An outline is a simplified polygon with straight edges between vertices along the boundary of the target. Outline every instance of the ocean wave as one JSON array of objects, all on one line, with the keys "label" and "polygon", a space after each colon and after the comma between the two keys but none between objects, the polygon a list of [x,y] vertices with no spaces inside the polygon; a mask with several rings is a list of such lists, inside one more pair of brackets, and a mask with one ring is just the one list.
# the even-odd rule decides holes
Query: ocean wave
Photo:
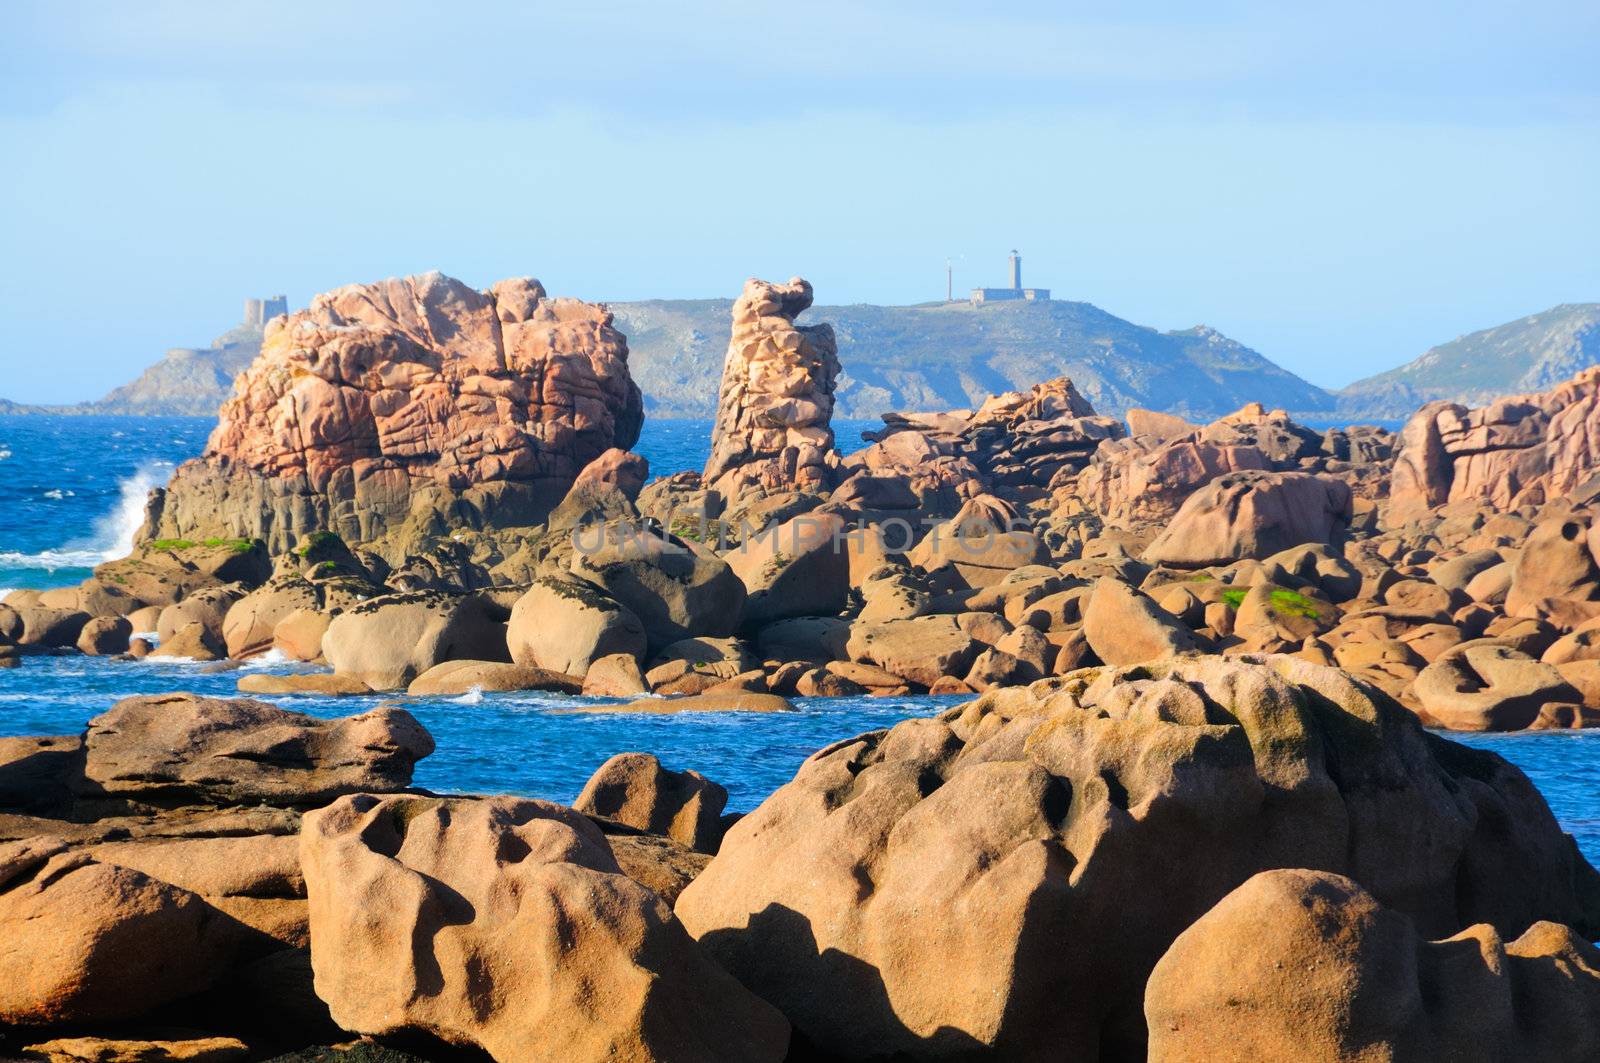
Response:
[{"label": "ocean wave", "polygon": [[[0,566],[15,568],[33,568],[53,571],[57,569],[90,567],[125,556],[132,551],[134,539],[144,520],[146,502],[150,491],[165,479],[158,470],[170,466],[171,462],[152,462],[120,482],[118,501],[113,509],[96,520],[92,533],[87,537],[69,542],[60,547],[29,554],[13,551],[0,551]],[[62,498],[63,491],[46,492],[47,497]]]}]

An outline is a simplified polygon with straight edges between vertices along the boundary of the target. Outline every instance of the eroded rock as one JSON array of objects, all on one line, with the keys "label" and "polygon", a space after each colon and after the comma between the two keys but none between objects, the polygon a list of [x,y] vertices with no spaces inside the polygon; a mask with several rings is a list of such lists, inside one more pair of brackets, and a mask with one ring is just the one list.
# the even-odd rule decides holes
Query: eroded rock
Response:
[{"label": "eroded rock", "polygon": [[85,741],[87,779],[108,793],[132,797],[197,796],[225,803],[262,803],[278,805],[317,805],[346,793],[395,791],[409,786],[414,763],[434,751],[432,739],[408,712],[385,706],[356,716],[325,720],[286,711],[262,702],[239,699],[223,700],[175,694],[126,698],[90,722]]},{"label": "eroded rock", "polygon": [[714,958],[785,1014],[819,1050],[854,1058],[873,1057],[1137,1058],[1146,1038],[1141,1006],[1147,975],[1178,934],[1254,873],[1278,867],[1309,867],[1350,876],[1435,937],[1484,921],[1513,936],[1540,918],[1567,923],[1586,936],[1600,929],[1600,879],[1580,857],[1526,777],[1498,757],[1436,740],[1388,697],[1331,669],[1274,656],[1258,662],[1202,658],[1078,673],[1027,688],[996,691],[958,709],[838,743],[814,755],[792,780],[729,831],[715,860],[677,901],[676,913]]},{"label": "eroded rock", "polygon": [[557,805],[513,798],[462,799],[355,796],[306,816],[300,850],[311,904],[312,952],[317,991],[344,1029],[376,1035],[422,1030],[456,1044],[477,1046],[501,1061],[656,1059],[666,1061],[782,1060],[788,1048],[788,1026],[781,1015],[703,957],[662,900],[623,874],[600,832],[586,817]]},{"label": "eroded rock", "polygon": [[1152,1063],[1276,1060],[1334,1061],[1355,1058],[1353,1053],[1405,1063],[1534,1059],[1575,1063],[1600,1057],[1600,952],[1568,927],[1541,920],[1510,940],[1489,924],[1476,924],[1445,940],[1427,941],[1409,917],[1386,906],[1349,877],[1299,869],[1262,872],[1241,885],[1177,938],[1152,973],[1145,995]]}]

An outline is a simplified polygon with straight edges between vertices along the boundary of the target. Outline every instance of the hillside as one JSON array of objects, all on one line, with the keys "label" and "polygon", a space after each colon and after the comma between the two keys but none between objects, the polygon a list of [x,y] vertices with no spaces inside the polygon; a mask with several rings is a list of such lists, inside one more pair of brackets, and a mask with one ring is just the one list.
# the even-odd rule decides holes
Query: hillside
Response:
[{"label": "hillside", "polygon": [[[836,417],[873,418],[887,410],[933,410],[974,406],[989,394],[1025,387],[1054,376],[1069,375],[1100,412],[1118,416],[1135,405],[1195,418],[1218,417],[1250,401],[1297,410],[1332,410],[1331,396],[1246,347],[1205,326],[1165,333],[1126,321],[1084,302],[970,304],[966,301],[899,307],[865,305],[813,307],[800,323],[828,322],[835,328],[842,367]],[[646,397],[647,412],[658,417],[711,417],[714,411],[728,335],[731,300],[651,301],[610,304],[618,326],[629,338],[631,369]]]},{"label": "hillside", "polygon": [[1356,382],[1336,393],[1341,416],[1380,418],[1406,417],[1427,401],[1445,399],[1480,406],[1499,396],[1545,390],[1600,361],[1600,303],[1566,304],[1492,328],[1472,333],[1434,347],[1406,365]]},{"label": "hillside", "polygon": [[63,406],[31,406],[0,399],[0,414],[85,414],[213,416],[230,392],[235,377],[258,355],[263,334],[258,327],[242,324],[219,336],[209,348],[169,348],[162,360],[145,369],[134,381],[116,388],[98,400]]},{"label": "hillside", "polygon": [[262,335],[259,329],[241,325],[218,338],[211,347],[202,349],[177,348],[167,351],[163,359],[147,369],[136,380],[113,390],[97,402],[86,404],[93,413],[213,415],[231,390],[234,379],[259,354]]}]

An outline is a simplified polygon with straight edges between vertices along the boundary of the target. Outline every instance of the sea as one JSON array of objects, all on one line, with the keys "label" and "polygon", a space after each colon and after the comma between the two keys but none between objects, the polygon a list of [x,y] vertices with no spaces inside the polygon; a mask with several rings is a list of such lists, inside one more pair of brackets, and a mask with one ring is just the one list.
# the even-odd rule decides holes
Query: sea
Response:
[{"label": "sea", "polygon": [[[349,715],[388,701],[402,703],[433,733],[438,750],[416,767],[415,783],[437,791],[510,793],[570,802],[602,762],[620,751],[651,751],[672,769],[694,768],[727,788],[730,810],[748,811],[789,778],[810,753],[843,738],[944,710],[960,698],[801,698],[793,713],[636,715],[594,712],[594,700],[533,693],[476,693],[458,697],[375,696],[368,698],[274,697],[284,707],[322,717]],[[142,519],[145,497],[182,461],[199,454],[214,423],[211,419],[95,416],[0,416],[0,588],[65,586],[87,577],[95,564],[127,554]],[[268,657],[235,667],[162,660],[127,662],[76,656],[31,658],[19,669],[0,670],[0,736],[75,733],[122,697],[183,690],[210,696],[232,696],[243,670],[286,673],[309,668]],[[1449,736],[1465,744],[1493,750],[1524,769],[1592,863],[1600,866],[1600,731]],[[653,476],[703,467],[709,451],[711,421],[648,419],[636,450],[649,458]],[[864,445],[860,434],[878,422],[835,422],[838,445],[848,453]]]}]

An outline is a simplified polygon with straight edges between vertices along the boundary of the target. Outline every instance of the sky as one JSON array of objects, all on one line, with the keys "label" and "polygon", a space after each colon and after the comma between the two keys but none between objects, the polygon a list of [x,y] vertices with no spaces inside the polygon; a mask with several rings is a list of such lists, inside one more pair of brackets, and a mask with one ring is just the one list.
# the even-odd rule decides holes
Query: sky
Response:
[{"label": "sky", "polygon": [[958,289],[1005,283],[1006,252],[1022,251],[1025,281],[1158,329],[1211,325],[1317,384],[1332,387],[1398,365],[1436,343],[1558,304],[1600,300],[1600,4],[1587,0],[1517,3],[1009,3],[749,3],[369,3],[13,0],[0,7],[0,397],[32,402],[79,401],[134,377],[168,347],[202,345],[238,321],[243,297],[285,292],[294,308],[330,287],[437,269],[483,287],[504,276],[537,275],[551,292],[596,300],[734,297],[747,276],[811,279],[820,303],[910,303],[943,298],[947,259]]}]

